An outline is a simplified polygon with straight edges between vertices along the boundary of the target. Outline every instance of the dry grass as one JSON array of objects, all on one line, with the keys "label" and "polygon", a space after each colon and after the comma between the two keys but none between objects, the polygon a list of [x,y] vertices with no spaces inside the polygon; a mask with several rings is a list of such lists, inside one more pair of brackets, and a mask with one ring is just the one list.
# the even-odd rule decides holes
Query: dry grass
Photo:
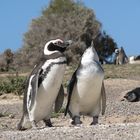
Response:
[{"label": "dry grass", "polygon": [[[105,79],[112,78],[116,78],[131,79],[140,80],[140,64],[128,64],[124,65],[103,65],[103,66],[105,73]],[[75,65],[73,66],[68,66],[65,72],[64,81],[63,83],[65,87],[67,85],[67,81],[70,80],[71,77],[75,70],[76,70],[77,66]],[[0,78],[4,79],[2,78],[9,76],[13,76],[11,75],[15,76],[15,74],[2,73],[0,74]],[[19,73],[19,76],[25,76],[29,75],[29,72],[25,72],[27,73]],[[29,71],[31,71],[30,69]]]},{"label": "dry grass", "polygon": [[[124,65],[103,65],[103,66],[105,73],[105,79],[112,78],[118,78],[129,79],[133,79],[138,80],[140,79],[139,75],[140,77],[140,65],[138,64],[126,64]],[[71,77],[75,70],[77,66],[71,66],[67,67],[67,69],[65,73],[64,80],[64,85],[66,85],[67,81],[70,80]]]},{"label": "dry grass", "polygon": [[103,67],[105,71],[105,79],[110,78],[118,78],[133,79],[139,79],[140,71],[140,65],[138,64],[128,64],[124,65],[104,65]]}]

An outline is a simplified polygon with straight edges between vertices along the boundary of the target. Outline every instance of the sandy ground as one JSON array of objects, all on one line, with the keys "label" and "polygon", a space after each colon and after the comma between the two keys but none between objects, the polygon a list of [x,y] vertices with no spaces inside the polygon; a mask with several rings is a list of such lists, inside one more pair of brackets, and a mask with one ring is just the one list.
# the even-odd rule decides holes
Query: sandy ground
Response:
[{"label": "sandy ground", "polygon": [[85,140],[100,139],[114,139],[118,140],[127,139],[140,139],[140,102],[135,102],[131,103],[126,101],[120,101],[123,97],[128,91],[140,86],[140,81],[136,80],[124,79],[105,79],[105,85],[107,97],[107,105],[106,112],[104,116],[100,116],[99,120],[99,124],[95,126],[89,126],[93,118],[87,117],[81,117],[83,124],[77,127],[71,126],[71,120],[68,115],[66,118],[63,114],[56,118],[52,118],[52,120],[54,127],[50,128],[45,128],[43,123],[40,121],[38,130],[33,130],[29,129],[25,131],[17,131],[16,126],[19,121],[21,117],[22,111],[22,99],[16,96],[10,95],[12,94],[0,96],[0,140],[9,140],[9,139],[13,140],[18,139],[16,140],[32,139],[36,140],[37,139],[44,140],[48,139],[55,140],[72,140],[70,139],[76,140],[81,139]]}]

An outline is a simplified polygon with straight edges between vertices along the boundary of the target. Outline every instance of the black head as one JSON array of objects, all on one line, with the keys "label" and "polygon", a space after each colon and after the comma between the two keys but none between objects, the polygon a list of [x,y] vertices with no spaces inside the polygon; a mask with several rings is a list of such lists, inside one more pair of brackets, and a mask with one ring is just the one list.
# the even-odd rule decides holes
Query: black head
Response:
[{"label": "black head", "polygon": [[66,49],[72,42],[71,40],[65,41],[60,40],[62,39],[55,39],[57,40],[52,40],[46,43],[45,47],[44,48],[44,54],[47,55],[54,54],[52,53],[58,52],[62,52],[63,53]]},{"label": "black head", "polygon": [[133,102],[137,100],[137,97],[135,92],[129,92],[123,97],[126,98],[129,102]]}]

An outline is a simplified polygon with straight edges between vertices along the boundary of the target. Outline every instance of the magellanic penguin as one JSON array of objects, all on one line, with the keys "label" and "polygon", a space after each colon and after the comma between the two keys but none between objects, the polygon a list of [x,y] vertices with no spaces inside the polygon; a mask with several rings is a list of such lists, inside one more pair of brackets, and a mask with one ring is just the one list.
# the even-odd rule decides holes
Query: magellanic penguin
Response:
[{"label": "magellanic penguin", "polygon": [[93,118],[93,123],[92,121],[91,125],[97,124],[99,115],[102,108],[102,116],[105,112],[106,104],[106,97],[104,85],[104,71],[99,62],[99,58],[96,52],[92,42],[90,46],[86,49],[82,56],[81,61],[77,69],[73,74],[68,86],[68,100],[65,112],[65,115],[67,115],[67,111],[71,117],[73,121],[72,122],[73,125],[81,124],[82,123],[80,120],[80,115],[85,115],[92,116]]},{"label": "magellanic penguin", "polygon": [[131,102],[135,102],[140,101],[140,88],[138,87],[132,90],[127,93],[126,94],[124,97],[126,100],[127,98],[127,101]]},{"label": "magellanic penguin", "polygon": [[72,41],[70,40],[65,42],[59,39],[55,39],[57,40],[52,40],[46,43],[45,47],[44,48],[44,54],[42,58],[39,62],[34,68],[29,77],[27,80],[24,96],[23,105],[23,115],[17,127],[18,130],[23,130],[27,119],[29,118],[29,120],[31,123],[33,128],[36,128],[36,124],[41,120],[43,120],[47,126],[51,127],[52,125],[50,119],[54,104],[55,102],[55,111],[58,112],[62,105],[63,101],[64,91],[62,86],[62,82],[66,66],[67,61],[65,56],[63,53],[66,49],[71,43]]}]

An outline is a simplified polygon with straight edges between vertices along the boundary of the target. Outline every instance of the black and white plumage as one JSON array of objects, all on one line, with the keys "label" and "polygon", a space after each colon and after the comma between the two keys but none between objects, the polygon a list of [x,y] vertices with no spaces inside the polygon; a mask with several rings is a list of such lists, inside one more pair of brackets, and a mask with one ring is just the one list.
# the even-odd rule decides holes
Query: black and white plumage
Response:
[{"label": "black and white plumage", "polygon": [[57,113],[60,109],[62,105],[64,97],[64,92],[62,84],[62,82],[66,66],[67,61],[65,56],[63,53],[66,49],[71,43],[71,41],[67,41],[65,42],[59,39],[55,39],[57,40],[52,40],[47,43],[46,44],[44,48],[44,54],[42,58],[39,62],[34,68],[29,77],[27,80],[25,89],[23,105],[23,115],[19,124],[18,125],[18,129],[21,130],[25,128],[24,126],[27,118],[29,118],[30,122],[32,123],[32,127],[36,127],[36,123],[42,120],[45,122],[46,126],[52,126],[50,119],[54,103],[55,103],[55,110]]},{"label": "black and white plumage", "polygon": [[131,102],[135,102],[140,101],[140,88],[138,87],[126,93],[127,94],[123,97],[128,101]]},{"label": "black and white plumage", "polygon": [[98,123],[98,118],[102,108],[102,114],[106,113],[105,112],[106,104],[106,97],[104,85],[103,79],[104,81],[104,72],[99,62],[99,59],[97,54],[93,46],[93,42],[90,47],[87,48],[82,56],[81,61],[77,69],[72,76],[68,88],[68,100],[65,112],[65,116],[67,113],[68,112],[72,118],[73,119],[72,124],[73,124],[75,125],[83,123],[80,121],[80,115],[85,115],[92,116],[93,118],[93,122],[90,124],[94,124]]}]

